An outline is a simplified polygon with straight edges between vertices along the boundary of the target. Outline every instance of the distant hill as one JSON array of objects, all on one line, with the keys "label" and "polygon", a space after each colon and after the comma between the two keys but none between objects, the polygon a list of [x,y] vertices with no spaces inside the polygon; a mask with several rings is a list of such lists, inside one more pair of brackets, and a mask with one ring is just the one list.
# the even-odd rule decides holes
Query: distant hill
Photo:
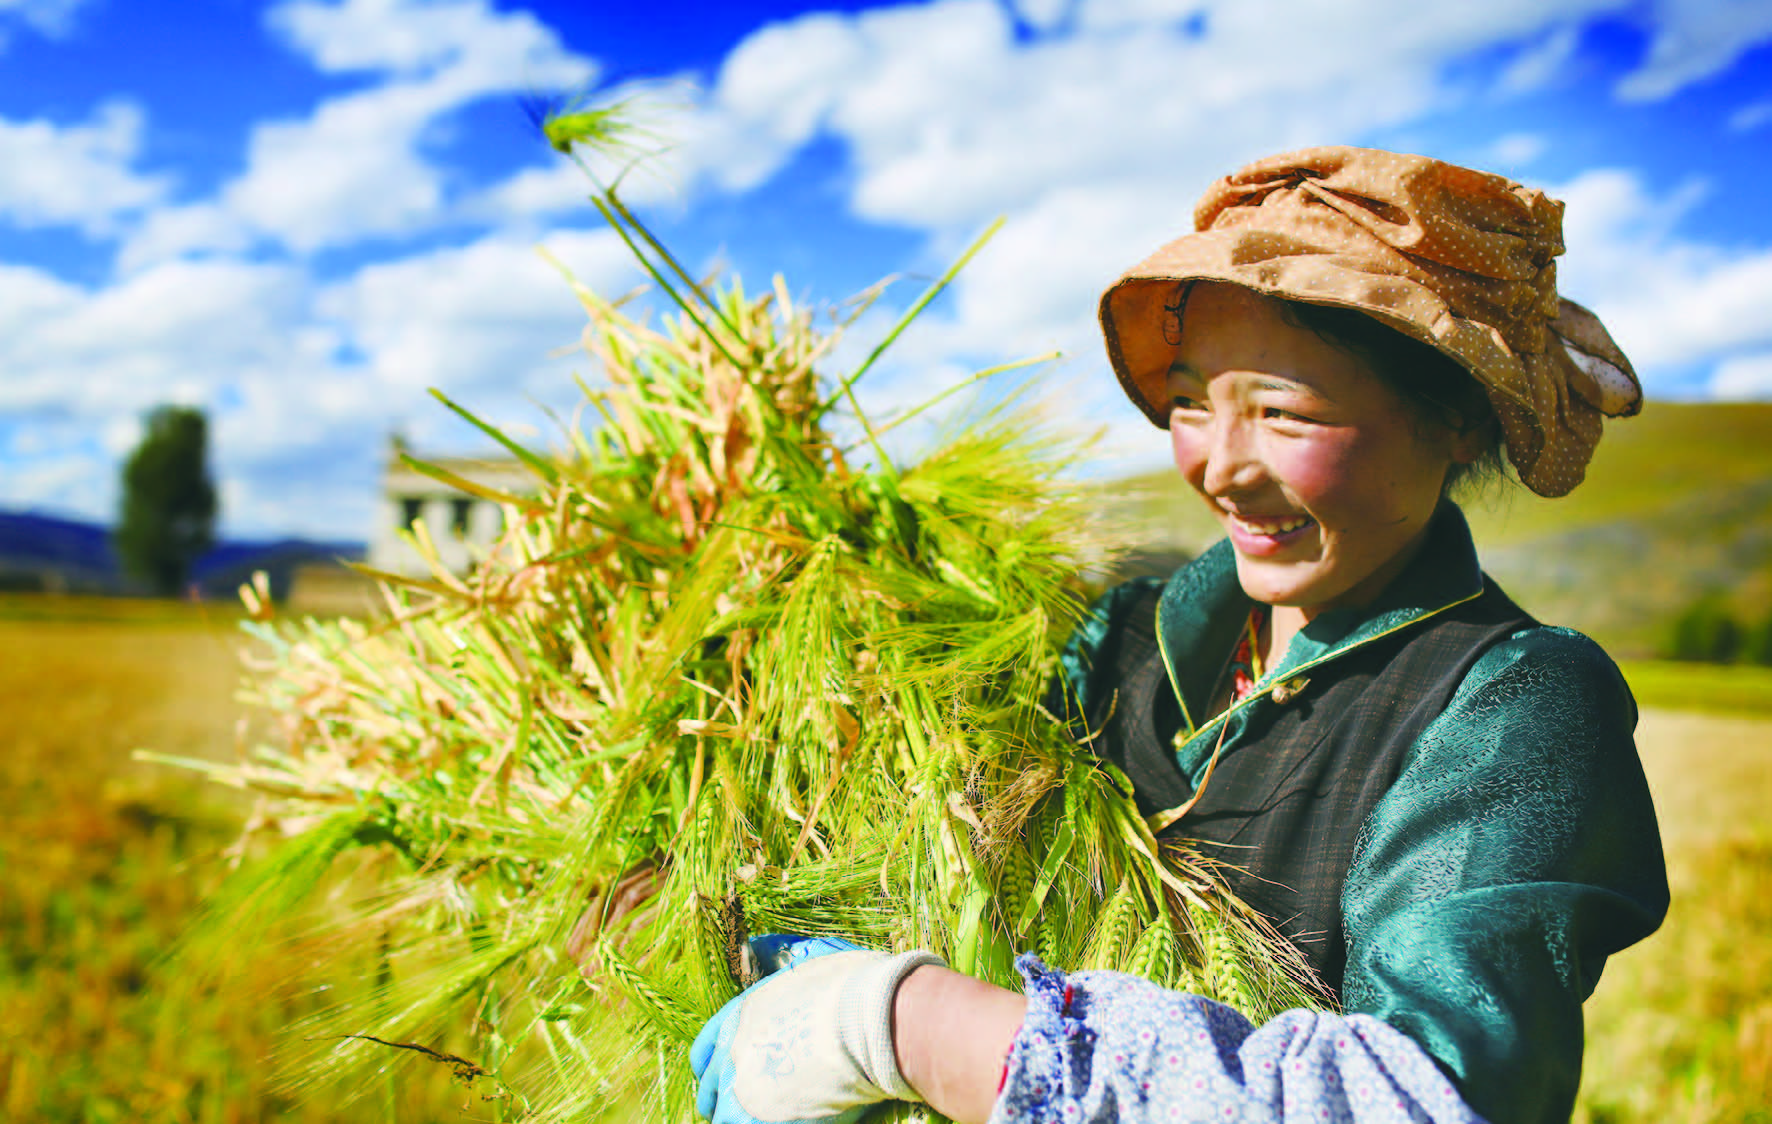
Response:
[{"label": "distant hill", "polygon": [[[1651,655],[1659,648],[1674,616],[1707,591],[1722,595],[1745,623],[1760,624],[1772,613],[1772,403],[1724,404],[1651,402],[1638,418],[1609,423],[1585,482],[1567,497],[1546,501],[1515,484],[1465,505],[1486,568],[1524,607],[1549,623],[1566,624],[1591,633],[1617,655]],[[1197,551],[1220,536],[1213,517],[1174,472],[1140,475],[1110,486],[1120,499],[1114,506],[1131,539],[1147,549]]]},{"label": "distant hill", "polygon": [[[110,529],[98,524],[37,514],[0,512],[0,589],[47,590],[117,594],[142,592],[124,573],[110,545]],[[206,596],[228,597],[257,570],[265,570],[271,579],[274,595],[283,596],[295,569],[308,564],[332,562],[340,558],[360,560],[366,551],[362,543],[286,539],[270,541],[221,541],[193,565],[192,580]]]},{"label": "distant hill", "polygon": [[0,513],[0,588],[31,589],[47,586],[78,592],[110,592],[121,584],[118,566],[109,543],[109,529],[97,525],[39,515]]}]

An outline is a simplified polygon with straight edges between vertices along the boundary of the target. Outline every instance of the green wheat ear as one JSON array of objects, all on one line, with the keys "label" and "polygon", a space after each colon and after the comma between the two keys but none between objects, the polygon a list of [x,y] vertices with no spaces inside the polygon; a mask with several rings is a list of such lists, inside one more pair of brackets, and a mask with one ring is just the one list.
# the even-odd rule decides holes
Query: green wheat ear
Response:
[{"label": "green wheat ear", "polygon": [[541,129],[550,146],[562,154],[568,154],[577,146],[606,149],[626,140],[634,129],[627,116],[628,102],[596,108],[567,108],[550,114],[541,121]]},{"label": "green wheat ear", "polygon": [[563,155],[574,156],[576,148],[602,153],[637,152],[643,131],[637,123],[638,103],[634,96],[598,104],[591,92],[582,92],[552,97],[530,96],[519,100],[522,110],[552,149]]}]

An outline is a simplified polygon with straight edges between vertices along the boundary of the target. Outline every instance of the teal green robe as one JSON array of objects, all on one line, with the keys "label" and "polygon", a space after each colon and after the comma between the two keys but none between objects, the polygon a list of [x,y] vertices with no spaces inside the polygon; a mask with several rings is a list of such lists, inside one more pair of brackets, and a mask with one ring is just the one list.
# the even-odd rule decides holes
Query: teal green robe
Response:
[{"label": "teal green robe", "polygon": [[[1371,1014],[1409,1035],[1451,1076],[1474,1109],[1496,1124],[1547,1124],[1568,1119],[1579,1083],[1583,1038],[1582,1003],[1594,989],[1607,956],[1652,933],[1667,910],[1666,878],[1656,821],[1634,744],[1635,704],[1616,666],[1590,639],[1569,629],[1532,625],[1513,632],[1476,655],[1445,708],[1397,755],[1402,767],[1353,840],[1339,897],[1347,956],[1340,994],[1346,1012]],[[1400,630],[1433,628],[1438,617],[1484,593],[1484,582],[1463,516],[1447,504],[1433,544],[1370,607],[1324,613],[1298,634],[1247,700],[1214,717],[1203,712],[1230,653],[1225,645],[1252,604],[1239,588],[1229,542],[1220,543],[1164,583],[1155,627],[1183,719],[1175,753],[1181,773],[1197,788],[1223,733],[1223,753],[1258,753],[1276,700],[1272,688],[1330,682],[1353,653]],[[1064,672],[1085,713],[1113,686],[1094,664],[1132,604],[1150,604],[1124,588],[1104,598],[1065,651]]]}]

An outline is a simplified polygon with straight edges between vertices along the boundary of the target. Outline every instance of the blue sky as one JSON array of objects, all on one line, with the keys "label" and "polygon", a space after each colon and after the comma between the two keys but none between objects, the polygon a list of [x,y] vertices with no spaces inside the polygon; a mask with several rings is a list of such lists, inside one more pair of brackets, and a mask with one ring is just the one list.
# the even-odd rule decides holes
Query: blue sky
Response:
[{"label": "blue sky", "polygon": [[735,268],[756,287],[780,270],[796,292],[833,303],[892,273],[908,276],[852,334],[860,347],[993,217],[1007,224],[974,266],[863,387],[873,410],[915,402],[974,368],[1059,347],[1068,356],[1050,375],[1078,419],[1105,428],[1105,449],[1129,467],[1162,463],[1164,443],[1117,394],[1092,327],[1096,295],[1117,273],[1183,229],[1204,185],[1252,157],[1314,143],[1354,143],[1424,152],[1541,185],[1568,203],[1562,290],[1599,311],[1659,399],[1772,399],[1772,0],[1505,0],[1437,5],[1410,0],[945,0],[916,4],[619,4],[482,0],[0,0],[0,507],[108,519],[118,466],[155,403],[199,403],[209,411],[228,534],[367,537],[387,434],[398,427],[426,451],[473,452],[476,443],[424,393],[433,385],[540,443],[552,439],[542,406],[571,409],[573,373],[595,374],[573,345],[581,319],[567,287],[534,251],[544,244],[591,286],[625,292],[637,274],[586,204],[584,180],[533,135],[521,99],[572,90],[638,93],[660,152],[628,178],[628,196],[686,258]]}]

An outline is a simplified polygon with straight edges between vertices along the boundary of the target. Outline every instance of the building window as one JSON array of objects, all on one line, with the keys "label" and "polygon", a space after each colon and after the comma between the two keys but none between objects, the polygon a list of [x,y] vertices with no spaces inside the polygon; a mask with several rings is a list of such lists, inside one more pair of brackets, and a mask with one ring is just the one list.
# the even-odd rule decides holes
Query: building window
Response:
[{"label": "building window", "polygon": [[466,498],[453,498],[451,502],[451,528],[457,538],[467,539],[474,500]]},{"label": "building window", "polygon": [[423,499],[415,497],[405,497],[400,500],[401,510],[400,529],[410,529],[413,523],[422,516],[423,508]]}]

